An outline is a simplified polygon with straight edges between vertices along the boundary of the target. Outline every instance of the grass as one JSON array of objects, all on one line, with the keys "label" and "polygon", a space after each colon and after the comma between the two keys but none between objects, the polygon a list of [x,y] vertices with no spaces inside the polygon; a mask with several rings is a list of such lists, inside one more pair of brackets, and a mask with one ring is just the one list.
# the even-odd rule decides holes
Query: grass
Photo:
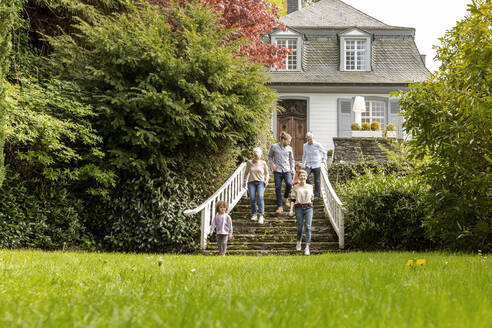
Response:
[{"label": "grass", "polygon": [[[162,255],[163,263],[159,268],[157,263],[159,255],[42,252],[38,251],[14,251],[0,250],[0,327],[258,327],[492,327],[492,278],[491,261],[485,256],[430,253],[421,254],[405,253],[334,253],[317,256],[219,257]],[[405,262],[412,258],[426,258],[426,265],[419,267],[408,267]]]}]

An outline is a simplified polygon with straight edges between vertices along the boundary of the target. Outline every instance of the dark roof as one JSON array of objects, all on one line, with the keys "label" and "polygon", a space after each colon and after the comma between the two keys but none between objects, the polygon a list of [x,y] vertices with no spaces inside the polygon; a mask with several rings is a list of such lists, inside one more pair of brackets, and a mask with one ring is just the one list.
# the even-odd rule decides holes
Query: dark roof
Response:
[{"label": "dark roof", "polygon": [[390,28],[392,27],[374,18],[339,0],[321,0],[321,1],[285,16],[280,19],[285,25],[293,27],[331,27],[354,26],[380,28]]},{"label": "dark roof", "polygon": [[272,79],[271,84],[282,83],[400,83],[404,84],[412,82],[425,80],[430,73],[423,64],[413,39],[377,39],[372,41],[372,56],[371,61],[372,71],[366,72],[351,72],[339,70],[339,42],[336,38],[329,40],[308,40],[303,42],[302,72],[272,72],[270,75]]}]

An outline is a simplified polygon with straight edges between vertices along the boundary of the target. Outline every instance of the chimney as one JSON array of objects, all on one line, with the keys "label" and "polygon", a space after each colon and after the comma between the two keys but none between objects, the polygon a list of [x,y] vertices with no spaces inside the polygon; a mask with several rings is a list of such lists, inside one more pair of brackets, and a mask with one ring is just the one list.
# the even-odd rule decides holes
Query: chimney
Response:
[{"label": "chimney", "polygon": [[296,11],[300,10],[302,8],[302,4],[301,0],[287,0],[287,14],[289,14]]},{"label": "chimney", "polygon": [[420,54],[421,59],[424,65],[425,67],[426,65],[426,55],[424,54]]}]

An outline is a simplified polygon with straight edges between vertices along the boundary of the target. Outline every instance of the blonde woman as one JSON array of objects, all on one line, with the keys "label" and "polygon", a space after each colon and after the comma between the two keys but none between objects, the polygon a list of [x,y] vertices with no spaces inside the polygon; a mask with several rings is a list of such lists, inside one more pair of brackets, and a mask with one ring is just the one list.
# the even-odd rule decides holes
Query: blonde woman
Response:
[{"label": "blonde woman", "polygon": [[[250,199],[252,217],[251,220],[256,221],[258,212],[259,218],[258,222],[263,225],[264,221],[264,192],[269,180],[269,172],[268,167],[265,161],[261,160],[262,152],[261,148],[257,147],[253,149],[253,159],[248,161],[247,162],[244,176],[243,187],[247,186]],[[258,204],[258,210],[256,209]]]},{"label": "blonde woman", "polygon": [[295,207],[295,212],[297,224],[297,239],[296,250],[301,251],[301,245],[304,222],[306,226],[306,238],[305,255],[310,255],[311,229],[313,214],[313,201],[314,197],[313,190],[313,186],[307,183],[307,172],[304,170],[299,170],[299,184],[294,185],[291,196],[291,203],[289,215],[294,216],[294,209]]}]

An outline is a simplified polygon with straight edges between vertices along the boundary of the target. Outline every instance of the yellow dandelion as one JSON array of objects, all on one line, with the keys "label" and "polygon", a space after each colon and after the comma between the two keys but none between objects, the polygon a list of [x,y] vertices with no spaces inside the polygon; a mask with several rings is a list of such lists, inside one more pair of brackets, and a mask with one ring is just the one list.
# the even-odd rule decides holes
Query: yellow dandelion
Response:
[{"label": "yellow dandelion", "polygon": [[422,266],[422,265],[426,264],[426,260],[424,259],[418,259],[416,262],[416,263],[418,266]]},{"label": "yellow dandelion", "polygon": [[136,271],[136,267],[132,267],[131,270],[132,271]]},{"label": "yellow dandelion", "polygon": [[406,265],[408,266],[412,266],[414,262],[414,261],[410,259],[410,260],[407,261]]}]

